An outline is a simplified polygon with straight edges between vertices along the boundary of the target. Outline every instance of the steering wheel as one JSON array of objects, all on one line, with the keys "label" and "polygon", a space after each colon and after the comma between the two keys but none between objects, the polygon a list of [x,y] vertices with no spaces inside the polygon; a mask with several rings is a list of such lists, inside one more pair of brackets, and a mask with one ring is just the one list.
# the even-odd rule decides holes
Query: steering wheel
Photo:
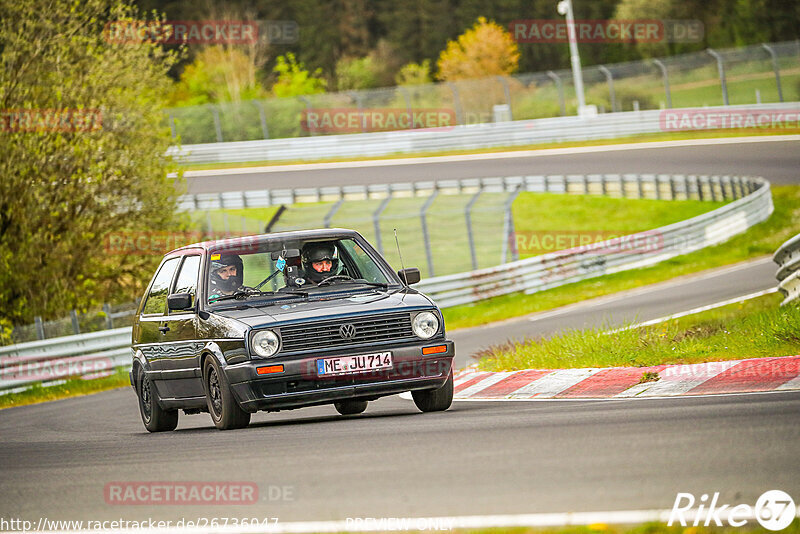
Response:
[{"label": "steering wheel", "polygon": [[335,275],[324,279],[317,284],[318,288],[320,286],[327,285],[332,282],[338,280],[353,280],[353,278],[347,275]]}]

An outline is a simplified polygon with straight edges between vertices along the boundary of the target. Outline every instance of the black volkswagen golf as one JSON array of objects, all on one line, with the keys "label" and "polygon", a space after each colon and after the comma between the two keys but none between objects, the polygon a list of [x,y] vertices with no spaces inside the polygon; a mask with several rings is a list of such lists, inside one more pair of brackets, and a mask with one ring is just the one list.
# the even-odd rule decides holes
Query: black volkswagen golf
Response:
[{"label": "black volkswagen golf", "polygon": [[409,286],[420,280],[419,270],[410,268],[396,272],[360,234],[352,230],[330,229],[269,234],[188,245],[166,254],[147,289],[133,324],[131,383],[137,395],[143,424],[151,432],[176,429],[179,409],[190,415],[207,411],[219,430],[247,427],[252,413],[332,403],[342,415],[363,413],[369,401],[385,396],[410,391],[417,407],[424,412],[447,410],[452,403],[454,343],[446,339],[442,314],[432,300]]}]

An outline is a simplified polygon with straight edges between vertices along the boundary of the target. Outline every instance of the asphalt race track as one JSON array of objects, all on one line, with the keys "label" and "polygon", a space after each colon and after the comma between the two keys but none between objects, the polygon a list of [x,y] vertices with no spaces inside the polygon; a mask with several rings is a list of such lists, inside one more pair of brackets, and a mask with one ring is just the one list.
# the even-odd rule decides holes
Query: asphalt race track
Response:
[{"label": "asphalt race track", "polygon": [[[330,406],[255,416],[248,430],[217,432],[207,414],[183,416],[176,432],[150,436],[141,424],[133,391],[128,388],[89,396],[0,411],[0,518],[101,520],[110,519],[278,518],[281,522],[373,517],[443,516],[585,511],[671,509],[678,492],[720,494],[720,503],[752,505],[765,490],[780,489],[800,500],[800,392],[659,399],[622,399],[590,401],[456,402],[447,413],[420,414],[411,402],[394,396],[374,402],[362,416],[341,417]],[[380,172],[336,169],[303,174],[304,184],[293,174],[269,173],[269,180],[293,178],[295,187],[348,178],[383,182],[452,177],[533,173],[623,172],[730,173],[762,175],[774,183],[797,182],[800,163],[799,143],[766,143],[639,150],[567,157],[540,157],[523,172],[524,158],[431,168],[425,165],[381,168]],[[670,281],[647,290],[585,302],[565,309],[480,328],[453,332],[461,366],[473,351],[508,338],[543,335],[567,328],[654,318],[774,286],[775,265],[764,259],[712,273]],[[255,483],[259,489],[258,504],[231,506],[121,505],[107,503],[103,492],[107,484],[133,481],[230,481]],[[242,190],[267,178],[250,175],[214,179],[240,180]],[[191,187],[201,187],[203,180],[190,179]]]},{"label": "asphalt race track", "polygon": [[710,140],[713,144],[704,145],[700,140],[671,147],[626,149],[617,146],[611,152],[589,147],[588,153],[559,148],[559,155],[542,155],[553,151],[545,151],[533,156],[520,156],[520,152],[509,157],[485,154],[479,159],[467,159],[457,156],[449,156],[438,162],[425,158],[417,158],[408,163],[389,161],[279,166],[265,170],[255,170],[193,171],[187,174],[188,193],[201,193],[246,190],[294,188],[440,180],[476,177],[528,175],[618,173],[652,173],[762,176],[775,185],[800,182],[800,140],[772,140],[762,136],[754,142],[734,142],[730,139]]}]

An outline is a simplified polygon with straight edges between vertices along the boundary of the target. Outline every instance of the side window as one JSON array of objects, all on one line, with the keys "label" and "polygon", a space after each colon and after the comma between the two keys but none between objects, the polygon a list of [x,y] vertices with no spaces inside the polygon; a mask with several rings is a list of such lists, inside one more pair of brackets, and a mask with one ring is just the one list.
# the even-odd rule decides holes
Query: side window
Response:
[{"label": "side window", "polygon": [[176,283],[174,293],[190,293],[194,298],[196,295],[196,291],[200,265],[200,256],[187,256],[184,260],[181,266]]},{"label": "side window", "polygon": [[143,310],[143,314],[161,314],[165,311],[168,289],[174,273],[177,267],[180,258],[172,258],[164,263],[156,275],[149,292]]}]

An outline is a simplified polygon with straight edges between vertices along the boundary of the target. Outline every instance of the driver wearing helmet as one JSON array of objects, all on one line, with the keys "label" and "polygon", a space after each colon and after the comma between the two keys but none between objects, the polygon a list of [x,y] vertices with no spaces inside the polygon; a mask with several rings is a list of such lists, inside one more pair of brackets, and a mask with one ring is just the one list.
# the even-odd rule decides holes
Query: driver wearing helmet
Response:
[{"label": "driver wearing helmet", "polygon": [[243,280],[243,267],[241,258],[237,255],[220,255],[216,254],[212,256],[211,264],[210,285],[209,297],[214,298],[226,295],[231,295],[241,287]]},{"label": "driver wearing helmet", "polygon": [[331,242],[319,242],[315,243],[307,243],[303,248],[302,255],[302,262],[307,281],[317,284],[326,279],[337,274],[338,270],[338,259],[335,253],[335,245]]}]

